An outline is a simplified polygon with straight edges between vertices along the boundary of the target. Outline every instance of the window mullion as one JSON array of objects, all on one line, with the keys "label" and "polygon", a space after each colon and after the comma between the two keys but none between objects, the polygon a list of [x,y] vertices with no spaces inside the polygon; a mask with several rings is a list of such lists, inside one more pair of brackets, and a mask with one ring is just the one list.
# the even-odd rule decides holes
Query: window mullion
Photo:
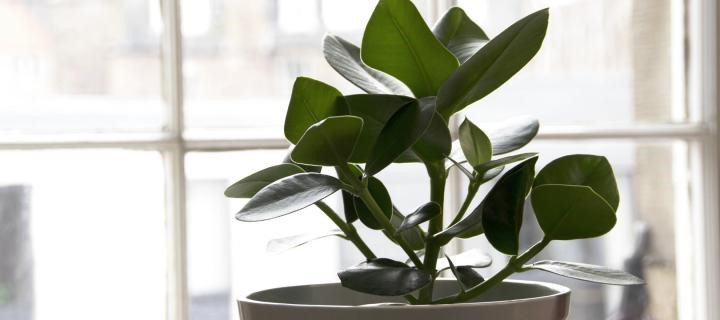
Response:
[{"label": "window mullion", "polygon": [[181,28],[181,13],[179,0],[160,0],[163,22],[163,81],[166,106],[166,131],[170,137],[171,148],[167,149],[163,152],[166,170],[166,208],[168,261],[167,267],[168,273],[167,320],[186,320],[190,317],[188,312],[189,300],[188,290],[187,253],[186,205],[185,163],[184,159],[186,150],[183,138],[184,121],[183,114],[182,39]]}]

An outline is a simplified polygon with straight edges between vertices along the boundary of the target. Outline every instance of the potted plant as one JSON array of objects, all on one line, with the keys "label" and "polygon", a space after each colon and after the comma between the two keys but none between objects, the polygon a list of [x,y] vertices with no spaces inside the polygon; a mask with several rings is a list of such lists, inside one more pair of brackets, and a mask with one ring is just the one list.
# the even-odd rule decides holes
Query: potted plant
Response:
[{"label": "potted plant", "polygon": [[[367,23],[360,48],[336,35],[326,35],[323,49],[327,61],[336,71],[368,94],[344,95],[328,84],[301,76],[295,81],[284,125],[285,137],[294,145],[284,162],[255,173],[231,185],[224,194],[229,197],[250,199],[236,215],[237,220],[252,222],[278,218],[315,204],[340,229],[321,234],[301,235],[273,241],[270,246],[277,248],[293,247],[320,237],[335,235],[352,242],[367,260],[338,274],[341,283],[280,288],[257,292],[239,301],[244,320],[327,319],[564,319],[567,314],[570,290],[553,284],[505,280],[514,273],[539,270],[577,279],[619,285],[643,284],[642,280],[621,271],[581,263],[531,260],[552,241],[599,237],[615,226],[619,196],[611,164],[602,156],[578,154],[557,158],[536,173],[537,153],[512,153],[532,140],[540,127],[535,120],[516,121],[488,134],[466,118],[459,127],[458,143],[454,147],[447,121],[456,113],[492,92],[520,70],[540,49],[548,25],[548,9],[538,11],[518,21],[491,40],[460,8],[451,8],[431,30],[410,0],[380,0]],[[393,205],[392,197],[376,175],[392,163],[422,162],[429,177],[430,199],[406,216]],[[483,235],[496,250],[509,256],[509,263],[486,280],[475,270],[491,265],[487,256],[471,252],[455,256],[445,255],[442,248],[455,238],[467,238]],[[408,255],[405,262],[377,256],[359,235],[354,226],[359,223],[383,233]],[[468,180],[467,195],[458,213],[444,210],[445,185],[449,170],[460,170]],[[545,236],[523,253],[518,238],[527,197]],[[342,192],[344,219],[322,200],[337,192]],[[469,207],[482,184],[497,181],[477,207]],[[448,270],[454,277],[440,280],[440,272]],[[336,175],[320,173],[323,167],[334,171]]]}]

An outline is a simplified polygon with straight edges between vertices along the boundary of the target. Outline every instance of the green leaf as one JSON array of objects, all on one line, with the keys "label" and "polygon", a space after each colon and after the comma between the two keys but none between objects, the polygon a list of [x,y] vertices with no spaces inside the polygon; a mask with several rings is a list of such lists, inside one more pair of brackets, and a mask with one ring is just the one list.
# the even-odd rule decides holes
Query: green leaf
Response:
[{"label": "green leaf", "polygon": [[566,277],[592,282],[614,285],[636,285],[645,284],[644,280],[620,270],[611,269],[606,267],[572,262],[550,261],[541,261],[525,266],[523,268],[540,270],[549,272]]},{"label": "green leaf", "polygon": [[587,186],[600,195],[616,210],[619,203],[619,194],[613,170],[607,159],[603,156],[576,154],[562,157],[551,162],[547,165],[539,172],[534,184],[535,187],[546,184],[553,184],[576,185]]},{"label": "green leaf", "polygon": [[[484,268],[490,266],[492,263],[492,258],[489,254],[484,253],[477,249],[471,249],[458,254],[445,256],[448,257],[458,265],[461,266],[466,266],[474,268]],[[438,259],[436,269],[440,270],[439,271],[447,269],[450,267],[446,260]]]},{"label": "green leaf", "polygon": [[360,48],[336,35],[325,35],[323,42],[323,50],[326,61],[343,77],[355,85],[368,93],[375,94],[397,94],[401,95],[412,96],[412,92],[404,83],[385,73],[367,66],[360,58]]},{"label": "green leaf", "polygon": [[317,173],[300,173],[276,181],[268,185],[255,194],[236,215],[236,219],[243,221],[252,222],[272,219],[298,211],[319,201],[334,193],[342,187],[342,182],[333,177]]},{"label": "green leaf", "polygon": [[438,93],[438,111],[446,118],[484,97],[502,85],[530,61],[533,56],[538,52],[544,39],[548,23],[548,10],[544,9],[529,15],[515,23],[486,44],[454,72],[441,87]]},{"label": "green leaf", "polygon": [[487,240],[499,251],[508,255],[517,255],[519,248],[519,232],[522,225],[523,211],[526,196],[531,188],[535,173],[534,166],[538,157],[533,157],[521,163],[507,172],[490,191],[482,203],[482,223]]},{"label": "green leaf", "polygon": [[293,164],[279,164],[256,172],[236,182],[227,188],[224,193],[226,197],[233,198],[251,198],[259,191],[266,186],[278,180],[295,174],[304,172],[301,168]]},{"label": "green leaf", "polygon": [[469,266],[462,266],[456,267],[449,257],[446,256],[447,262],[451,271],[460,284],[461,288],[461,291],[465,291],[465,289],[471,288],[479,284],[484,281],[484,278],[471,267]]},{"label": "green leaf", "polygon": [[[447,123],[438,112],[434,112],[434,115],[429,125],[418,141],[414,144],[411,150],[406,151],[406,153],[412,153],[420,160],[424,162],[429,162],[443,159],[450,154],[452,145],[452,140]],[[422,109],[435,109],[435,97],[425,97],[418,100]],[[413,162],[418,161],[413,159]],[[397,160],[397,162],[403,162]]]},{"label": "green leaf", "polygon": [[450,75],[458,66],[458,60],[435,37],[412,2],[408,0],[380,0],[371,16],[364,33],[361,48],[361,56],[363,61],[372,67],[385,72],[397,78],[407,85],[417,97],[435,96],[439,89]]},{"label": "green leaf", "polygon": [[[475,167],[475,171],[481,176],[485,178],[490,171],[496,168],[503,167],[509,164],[527,159],[531,157],[537,156],[537,153],[522,153],[497,159],[483,163]],[[491,177],[493,173],[492,172]]]},{"label": "green leaf", "polygon": [[282,238],[270,240],[267,245],[267,252],[272,253],[280,253],[303,245],[312,241],[328,237],[338,237],[343,239],[347,239],[344,233],[340,230],[330,230],[317,232],[305,233]]},{"label": "green leaf", "polygon": [[438,215],[442,213],[442,209],[438,203],[434,202],[430,202],[423,205],[418,208],[412,213],[406,217],[404,219],[401,224],[397,229],[398,232],[412,228],[430,220]]},{"label": "green leaf", "polygon": [[335,88],[317,80],[303,77],[298,77],[294,84],[290,101],[285,120],[284,130],[286,138],[291,142],[296,144],[310,126],[328,117],[347,114],[347,107],[341,93]]},{"label": "green leaf", "polygon": [[453,53],[462,64],[466,61],[473,55],[488,41],[488,37],[482,29],[470,19],[462,9],[458,7],[453,7],[447,11],[435,26],[433,30],[435,37]]},{"label": "green leaf", "polygon": [[293,164],[300,167],[304,172],[313,172],[320,173],[322,169],[322,167],[321,166],[317,166],[301,164],[294,162],[291,157],[292,150],[295,146],[291,146],[288,152],[284,158],[282,162],[282,163],[287,164]]},{"label": "green leaf", "polygon": [[545,184],[534,188],[531,195],[531,200],[538,222],[546,237],[553,240],[568,240],[590,238],[600,236],[610,231],[616,223],[615,209],[589,186]]},{"label": "green leaf", "polygon": [[379,134],[377,141],[381,142],[374,145],[370,153],[365,169],[367,175],[373,175],[379,172],[391,163],[403,153],[417,142],[430,125],[435,113],[433,105],[429,104],[421,104],[414,100],[400,108],[388,121]]},{"label": "green leaf", "polygon": [[506,122],[488,133],[491,142],[493,147],[493,155],[498,155],[508,153],[516,150],[526,145],[537,135],[539,128],[538,120],[526,118],[518,118]]},{"label": "green leaf", "polygon": [[370,294],[385,296],[397,296],[406,294],[422,288],[431,282],[432,275],[417,269],[412,268],[401,262],[379,257],[378,259],[371,259],[356,266],[338,273],[342,285],[347,288],[357,291]]},{"label": "green leaf", "polygon": [[409,97],[394,95],[366,94],[350,95],[345,97],[351,115],[357,116],[363,119],[363,129],[361,133],[356,146],[351,157],[351,162],[358,163],[363,163],[367,162],[370,151],[377,142],[381,131],[393,114],[406,104],[414,101],[414,99]]},{"label": "green leaf", "polygon": [[[425,248],[425,240],[426,236],[423,230],[419,227],[415,226],[399,232],[394,236],[402,237],[412,250],[420,250]],[[403,222],[406,218],[397,208],[393,207],[393,214],[390,221],[393,226],[396,230],[399,229]],[[388,232],[384,230],[387,237],[394,242],[393,236]]]},{"label": "green leaf", "polygon": [[[393,209],[392,201],[388,191],[380,180],[373,177],[368,177],[368,190],[382,210],[385,216],[389,219],[392,217]],[[376,220],[372,212],[360,198],[354,197],[355,210],[360,220],[370,229],[379,230],[383,229],[383,225]]]},{"label": "green leaf", "polygon": [[363,122],[361,118],[353,116],[338,116],[327,118],[311,126],[302,137],[291,153],[291,157],[293,161],[303,164],[329,166],[342,165],[348,162],[363,126]]},{"label": "green leaf", "polygon": [[462,150],[469,164],[474,167],[491,160],[492,154],[492,145],[487,135],[467,118],[464,119],[459,128],[459,139]]},{"label": "green leaf", "polygon": [[355,208],[354,199],[356,197],[349,192],[344,190],[343,189],[342,194],[343,205],[344,211],[345,219],[348,224],[352,223],[358,219],[358,215]]},{"label": "green leaf", "polygon": [[[487,226],[484,220],[485,211],[494,210],[489,214],[493,216],[488,222],[494,226],[496,220],[508,219],[499,224],[498,229],[493,231],[492,240],[488,239],[493,245],[498,244],[503,250],[495,248],[504,253],[512,251],[513,244],[517,245],[517,233],[522,222],[522,216],[518,218],[518,214],[522,212],[522,205],[531,185],[534,172],[534,165],[537,160],[537,155],[517,165],[503,175],[479,205],[461,221],[434,235],[432,240],[443,245],[456,237],[468,238],[485,233]],[[508,212],[496,212],[502,209]],[[526,178],[530,181],[522,181]]]}]

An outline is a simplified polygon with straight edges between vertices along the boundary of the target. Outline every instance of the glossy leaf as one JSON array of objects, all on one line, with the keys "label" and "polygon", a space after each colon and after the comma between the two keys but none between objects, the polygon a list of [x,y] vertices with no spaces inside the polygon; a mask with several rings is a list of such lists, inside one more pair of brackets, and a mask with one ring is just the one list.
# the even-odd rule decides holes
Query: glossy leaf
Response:
[{"label": "glossy leaf", "polygon": [[361,118],[353,116],[338,116],[327,118],[310,127],[300,140],[291,153],[291,157],[293,161],[304,164],[329,166],[344,165],[350,158],[363,126],[363,122]]},{"label": "glossy leaf", "polygon": [[462,163],[457,161],[452,158],[448,157],[447,159],[451,161],[452,165],[448,168],[448,170],[454,167],[461,171],[469,180],[474,180],[475,178],[472,172],[466,168],[463,164],[467,162],[466,160]]},{"label": "glossy leaf", "polygon": [[603,197],[614,209],[617,209],[619,202],[619,194],[613,170],[607,159],[602,156],[577,154],[562,157],[554,160],[547,165],[539,172],[534,184],[536,186],[547,184],[581,185],[590,187],[597,193]]},{"label": "glossy leaf", "polygon": [[589,186],[546,184],[533,188],[531,196],[531,202],[539,224],[547,238],[554,240],[566,240],[590,238],[600,236],[610,231],[616,223],[615,209]]},{"label": "glossy leaf", "polygon": [[498,155],[508,153],[516,150],[526,145],[537,135],[539,128],[538,120],[526,118],[518,118],[506,122],[497,127],[494,130],[487,132],[493,147],[493,155]]},{"label": "glossy leaf", "polygon": [[489,138],[484,132],[469,120],[466,118],[461,124],[459,128],[459,139],[462,150],[469,164],[474,167],[491,160],[492,154],[492,146]]},{"label": "glossy leaf", "polygon": [[433,32],[436,38],[452,52],[462,64],[466,61],[480,49],[488,40],[488,38],[484,31],[474,22],[470,19],[462,9],[458,7],[454,7],[449,10],[446,13],[433,28]]},{"label": "glossy leaf", "polygon": [[524,266],[524,268],[540,270],[549,272],[566,277],[592,282],[614,285],[637,285],[644,284],[645,281],[635,276],[620,270],[611,269],[606,267],[572,262],[550,261],[540,261],[538,262]]},{"label": "glossy leaf", "polygon": [[475,171],[480,175],[484,177],[492,170],[515,162],[520,161],[527,159],[531,157],[537,156],[537,153],[522,153],[493,160],[483,163],[475,167]]},{"label": "glossy leaf", "polygon": [[481,274],[474,270],[474,268],[466,266],[457,266],[455,274],[457,280],[467,288],[471,288],[485,281]]},{"label": "glossy leaf", "polygon": [[400,108],[388,121],[381,131],[377,140],[382,142],[374,145],[371,151],[365,168],[366,174],[373,175],[379,172],[392,162],[417,142],[429,126],[434,116],[434,109],[432,105],[426,104],[420,104],[416,100]]},{"label": "glossy leaf", "polygon": [[380,0],[372,14],[364,32],[361,48],[362,61],[374,68],[385,72],[400,80],[410,88],[416,97],[435,96],[442,85],[450,75],[458,66],[458,60],[435,37],[412,2],[408,0]]},{"label": "glossy leaf", "polygon": [[355,85],[368,93],[375,94],[395,94],[408,96],[412,96],[412,93],[408,87],[400,81],[385,73],[367,66],[360,58],[360,48],[336,35],[325,35],[323,42],[323,52],[326,60],[330,65],[334,69],[343,77]]},{"label": "glossy leaf", "polygon": [[438,203],[430,202],[423,205],[418,208],[412,213],[406,217],[404,219],[399,227],[396,231],[401,231],[409,229],[417,226],[432,219],[442,213],[442,208]]},{"label": "glossy leaf", "polygon": [[417,269],[409,267],[404,263],[384,258],[378,258],[369,260],[358,265],[338,273],[342,285],[347,288],[357,291],[370,294],[385,296],[397,296],[407,294],[423,287],[430,283],[432,275]]},{"label": "glossy leaf", "polygon": [[348,223],[352,223],[358,219],[358,215],[355,207],[354,200],[355,196],[349,192],[344,190],[343,189],[342,194],[343,205],[345,220]]},{"label": "glossy leaf", "polygon": [[[421,250],[425,248],[425,240],[426,236],[423,230],[420,227],[416,226],[414,227],[410,227],[395,234],[402,238],[409,246],[413,250]],[[406,218],[400,211],[393,207],[393,214],[390,221],[394,228],[398,230]],[[388,232],[384,231],[388,237],[390,239],[394,242],[392,235]]]},{"label": "glossy leaf", "polygon": [[545,9],[534,13],[518,21],[487,43],[483,47],[456,70],[441,87],[438,93],[438,111],[447,118],[474,102],[484,97],[499,87],[525,66],[538,51],[544,39],[548,23],[548,10]]},{"label": "glossy leaf", "polygon": [[[438,113],[434,111],[434,115],[430,124],[417,142],[413,145],[412,149],[407,151],[415,154],[421,161],[426,162],[441,160],[450,155],[452,144],[452,140],[446,120]],[[435,109],[435,97],[425,97],[418,100],[422,109]]]},{"label": "glossy leaf", "polygon": [[383,128],[391,117],[402,107],[407,104],[415,100],[409,97],[394,95],[366,94],[359,95],[350,95],[345,97],[347,102],[350,114],[359,117],[363,119],[363,129],[359,139],[351,157],[351,162],[358,163],[366,163],[371,150],[378,141],[378,137]]},{"label": "glossy leaf", "polygon": [[297,144],[300,139],[308,128],[314,124],[328,117],[343,115],[347,114],[348,110],[342,95],[337,89],[320,81],[304,77],[298,77],[294,83],[289,105],[285,119],[284,130],[286,138],[292,143]]},{"label": "glossy leaf", "polygon": [[330,230],[317,232],[305,233],[282,238],[270,240],[267,245],[267,252],[272,253],[280,253],[303,245],[316,240],[328,237],[338,237],[343,239],[347,239],[344,233],[340,230]]},{"label": "glossy leaf", "polygon": [[[489,255],[477,249],[472,249],[463,252],[459,254],[451,255],[447,256],[459,266],[466,266],[474,268],[484,268],[490,266],[492,263],[492,257]],[[439,259],[436,268],[439,270],[444,270],[450,267],[446,259]]]},{"label": "glossy leaf", "polygon": [[236,215],[237,220],[250,222],[268,220],[298,211],[319,201],[334,193],[342,187],[342,183],[334,177],[316,173],[300,173],[276,181],[268,185],[256,193]]},{"label": "glossy leaf", "polygon": [[294,162],[291,157],[292,150],[294,149],[294,146],[290,146],[288,152],[284,158],[283,159],[282,163],[287,164],[293,164],[299,167],[305,172],[314,172],[319,173],[323,170],[321,166],[307,165]]},{"label": "glossy leaf", "polygon": [[227,188],[224,193],[226,197],[235,198],[251,198],[259,191],[266,186],[280,179],[296,174],[304,172],[301,168],[293,164],[281,164],[272,166],[254,173],[236,182]]},{"label": "glossy leaf", "polygon": [[[389,220],[392,217],[393,207],[391,198],[387,190],[383,184],[379,179],[372,177],[368,177],[368,189],[375,200],[382,210],[385,215]],[[372,212],[360,198],[354,196],[354,203],[356,212],[362,223],[371,229],[378,230],[383,229],[383,225],[375,219],[375,217]]]},{"label": "glossy leaf", "polygon": [[490,191],[482,203],[482,223],[487,240],[499,251],[508,255],[517,255],[519,248],[519,232],[522,224],[525,199],[531,188],[535,172],[534,167],[538,157],[533,157],[521,163],[507,172]]}]

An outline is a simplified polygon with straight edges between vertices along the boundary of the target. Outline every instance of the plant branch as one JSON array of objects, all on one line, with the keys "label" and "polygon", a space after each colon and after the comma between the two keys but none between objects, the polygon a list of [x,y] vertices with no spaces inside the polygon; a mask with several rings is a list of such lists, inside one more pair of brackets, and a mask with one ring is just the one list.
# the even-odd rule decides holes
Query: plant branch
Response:
[{"label": "plant branch", "polygon": [[[426,166],[430,179],[431,191],[431,201],[438,203],[442,210],[444,203],[444,196],[446,177],[447,177],[443,161],[427,163]],[[441,246],[437,244],[429,237],[426,244],[425,258],[424,263],[426,272],[433,274],[437,272],[436,268],[437,260],[439,256]],[[428,235],[431,236],[441,231],[443,227],[443,213],[430,220],[428,228]],[[434,277],[430,284],[421,290],[419,298],[421,302],[428,303],[432,301],[432,296],[435,277]]]},{"label": "plant branch", "polygon": [[461,207],[458,212],[449,226],[455,225],[456,223],[460,222],[464,215],[467,211],[471,203],[479,189],[480,185],[476,179],[473,179],[468,186],[467,194],[463,202]]},{"label": "plant branch", "polygon": [[464,302],[479,296],[491,288],[498,284],[511,275],[521,270],[524,264],[526,263],[544,249],[549,244],[551,240],[547,238],[543,238],[542,240],[534,245],[521,255],[512,258],[504,268],[490,278],[464,292],[461,292],[453,296],[448,296],[432,302],[432,304],[450,304]]},{"label": "plant branch", "polygon": [[316,206],[322,210],[338,227],[366,258],[367,259],[372,259],[376,258],[376,256],[359,235],[354,227],[350,224],[341,219],[337,213],[325,203],[322,201],[316,202]]}]

